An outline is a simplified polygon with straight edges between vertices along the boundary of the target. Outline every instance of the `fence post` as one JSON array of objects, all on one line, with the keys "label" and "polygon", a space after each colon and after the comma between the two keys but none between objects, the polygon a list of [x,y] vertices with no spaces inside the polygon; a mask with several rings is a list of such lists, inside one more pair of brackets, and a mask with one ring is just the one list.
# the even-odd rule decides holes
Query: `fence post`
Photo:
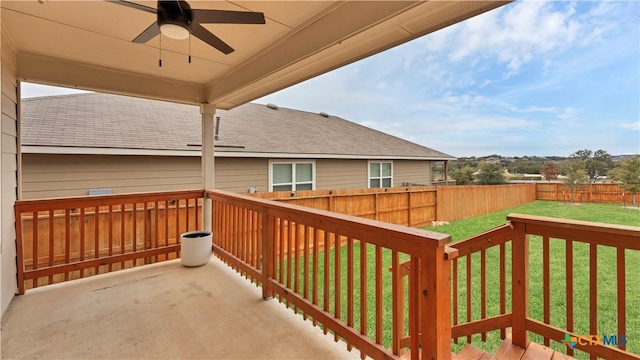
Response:
[{"label": "fence post", "polygon": [[526,319],[528,316],[528,292],[529,270],[529,243],[525,224],[516,222],[513,223],[512,238],[512,342],[513,344],[526,349],[529,343],[528,335],[526,329]]},{"label": "fence post", "polygon": [[450,259],[455,257],[455,253],[445,254],[446,241],[442,241],[438,244],[425,244],[425,251],[422,252],[420,260],[420,287],[418,291],[420,298],[420,316],[421,322],[420,326],[421,334],[422,359],[451,359],[451,353],[451,266]]},{"label": "fence post", "polygon": [[274,253],[274,247],[272,235],[274,232],[273,218],[269,215],[267,207],[261,211],[262,221],[261,235],[262,251],[261,257],[262,293],[263,299],[268,300],[273,297],[273,292],[270,288],[269,284],[270,278],[273,278],[275,274]]}]

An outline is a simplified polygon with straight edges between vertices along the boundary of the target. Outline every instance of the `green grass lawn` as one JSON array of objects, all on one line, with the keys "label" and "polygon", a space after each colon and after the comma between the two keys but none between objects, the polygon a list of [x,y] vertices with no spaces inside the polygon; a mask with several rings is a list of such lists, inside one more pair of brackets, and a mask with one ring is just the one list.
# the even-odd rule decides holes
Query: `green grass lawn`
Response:
[{"label": "green grass lawn", "polygon": [[[640,211],[622,208],[618,205],[594,204],[566,205],[561,202],[536,201],[528,204],[497,212],[453,222],[449,225],[426,229],[451,235],[454,242],[467,238],[506,223],[506,216],[511,213],[528,214],[627,225],[640,226]],[[598,250],[598,322],[600,335],[617,334],[616,315],[616,273],[615,250],[600,246]],[[323,287],[325,270],[324,257],[328,253],[329,312],[334,313],[336,300],[340,302],[340,319],[347,324],[348,274],[347,262],[348,246],[318,253],[319,287],[318,300],[321,307],[324,301]],[[639,280],[640,251],[626,251],[627,332],[627,350],[640,354],[640,284]],[[589,335],[588,272],[589,248],[587,244],[574,243],[574,266],[575,332]],[[563,240],[550,239],[551,265],[551,324],[565,329],[565,245]],[[542,321],[542,259],[540,238],[532,236],[530,240],[530,316]],[[391,252],[383,249],[381,253],[381,282],[384,302],[382,306],[382,332],[383,346],[391,347],[391,273],[387,270],[391,265]],[[499,290],[498,283],[499,255],[497,247],[487,250],[487,315],[491,316],[499,314]],[[367,271],[367,333],[370,338],[375,339],[375,250],[375,246],[367,245],[366,257]],[[361,291],[359,282],[360,266],[360,245],[353,243],[354,305],[353,327],[360,330]],[[478,319],[480,312],[480,254],[472,256],[472,319]],[[466,322],[466,258],[458,259],[459,277],[459,304],[460,322]],[[487,334],[487,343],[482,343],[479,336],[474,336],[473,343],[493,353],[501,342],[498,331]],[[507,244],[507,312],[510,312],[510,244]],[[335,272],[336,250],[340,261],[340,294],[335,294]],[[303,293],[304,283],[302,275],[293,278],[291,282],[299,281],[299,294]],[[299,270],[291,272],[301,274],[304,265],[304,256],[298,258]],[[312,298],[314,281],[308,280],[308,299]],[[313,260],[309,254],[308,263],[308,273],[312,272]],[[565,350],[562,344],[551,342],[554,349]],[[285,259],[283,283],[289,270]],[[454,346],[454,350],[460,349],[466,340],[461,338],[460,344]],[[531,340],[542,343],[542,339],[534,335]],[[575,357],[586,358],[585,354],[577,352]],[[296,266],[292,258],[291,267]],[[408,258],[401,255],[401,260]]]}]

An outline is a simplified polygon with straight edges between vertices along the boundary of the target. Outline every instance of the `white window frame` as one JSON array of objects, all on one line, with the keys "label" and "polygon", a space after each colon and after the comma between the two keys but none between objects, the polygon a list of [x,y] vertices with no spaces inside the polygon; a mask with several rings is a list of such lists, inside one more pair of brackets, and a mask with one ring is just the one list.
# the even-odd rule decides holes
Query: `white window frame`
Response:
[{"label": "white window frame", "polygon": [[[372,189],[371,184],[371,180],[374,179],[378,179],[380,180],[380,184],[381,186],[378,188],[385,188],[382,186],[382,180],[385,179],[389,178],[391,181],[390,187],[393,187],[394,168],[392,160],[369,160],[367,164],[367,187]],[[371,164],[373,163],[379,164],[385,163],[389,163],[391,166],[391,176],[382,176],[382,166],[380,164],[380,173],[381,175],[378,177],[373,177],[372,179],[371,172]]]},{"label": "white window frame", "polygon": [[[295,170],[297,164],[312,164],[312,171],[311,190],[316,190],[316,160],[269,160],[269,170],[268,168],[269,176],[269,192],[274,192],[273,187],[280,185],[289,185],[284,183],[280,184],[273,184],[273,166],[277,164],[281,164],[292,165],[292,191],[297,191],[296,186],[297,182],[295,177],[296,175],[296,168]],[[304,182],[303,184],[308,184],[308,182]]]}]

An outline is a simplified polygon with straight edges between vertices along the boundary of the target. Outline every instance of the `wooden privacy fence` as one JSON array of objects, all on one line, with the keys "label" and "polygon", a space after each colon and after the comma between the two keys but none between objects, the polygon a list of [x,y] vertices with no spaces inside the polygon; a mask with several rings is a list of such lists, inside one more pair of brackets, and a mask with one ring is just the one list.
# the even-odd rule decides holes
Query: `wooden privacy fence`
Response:
[{"label": "wooden privacy fence", "polygon": [[[214,253],[228,264],[260,286],[265,299],[274,296],[299,313],[322,325],[325,332],[332,332],[336,339],[343,338],[349,346],[358,348],[363,355],[378,359],[385,358],[399,358],[405,348],[422,349],[411,353],[411,359],[446,359],[451,357],[450,330],[450,261],[457,252],[445,246],[451,236],[326,211],[295,206],[222,191],[207,191],[207,197],[213,200]],[[415,269],[402,278],[398,265],[402,259],[409,259],[423,270]],[[412,290],[407,297],[399,298],[400,281],[405,281]],[[404,317],[404,309],[415,316]]]},{"label": "wooden privacy fence", "polygon": [[19,293],[24,293],[25,289],[94,275],[131,267],[179,257],[180,234],[185,231],[196,230],[202,222],[201,207],[203,190],[186,191],[129,195],[114,195],[71,198],[17,201],[15,205]]},{"label": "wooden privacy fence", "polygon": [[370,219],[383,221],[395,224],[416,227],[426,226],[436,219],[436,187],[431,186],[362,189],[318,190],[308,190],[292,192],[287,191],[281,192],[268,192],[251,194],[256,197],[340,213]]},{"label": "wooden privacy fence", "polygon": [[[631,203],[632,199],[632,194],[624,190],[617,184],[597,184],[585,184],[577,187],[574,191],[574,201],[579,202],[608,203]],[[563,201],[570,201],[571,192],[565,184],[559,183],[536,183],[536,199],[540,200]],[[636,196],[640,199],[640,195]]]},{"label": "wooden privacy fence", "polygon": [[519,184],[515,185],[479,186],[431,186],[361,189],[329,190],[286,192],[257,193],[252,196],[325,210],[412,227],[422,227],[430,225],[432,221],[452,221],[467,217],[479,215],[527,203],[536,200],[536,189],[534,184]]},{"label": "wooden privacy fence", "polygon": [[528,203],[536,200],[536,194],[535,185],[531,184],[511,184],[507,185],[492,185],[480,186],[476,185],[466,186],[451,186],[439,187],[437,190],[437,219],[441,221],[452,221],[460,219],[484,214]]}]

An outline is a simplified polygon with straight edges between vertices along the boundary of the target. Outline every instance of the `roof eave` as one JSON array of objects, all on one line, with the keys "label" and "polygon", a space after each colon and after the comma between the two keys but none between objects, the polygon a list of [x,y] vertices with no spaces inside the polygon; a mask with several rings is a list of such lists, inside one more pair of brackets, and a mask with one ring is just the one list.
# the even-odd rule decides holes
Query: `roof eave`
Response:
[{"label": "roof eave", "polygon": [[[115,148],[102,148],[61,146],[21,145],[21,153],[26,154],[47,154],[70,155],[119,155],[142,156],[158,156],[201,157],[201,150],[169,150],[147,149]],[[447,156],[410,156],[388,155],[345,154],[303,153],[259,152],[215,151],[215,157],[242,158],[265,158],[298,159],[354,159],[367,160],[371,159],[382,160],[411,160],[434,161],[446,161],[455,160],[455,157]]]}]

